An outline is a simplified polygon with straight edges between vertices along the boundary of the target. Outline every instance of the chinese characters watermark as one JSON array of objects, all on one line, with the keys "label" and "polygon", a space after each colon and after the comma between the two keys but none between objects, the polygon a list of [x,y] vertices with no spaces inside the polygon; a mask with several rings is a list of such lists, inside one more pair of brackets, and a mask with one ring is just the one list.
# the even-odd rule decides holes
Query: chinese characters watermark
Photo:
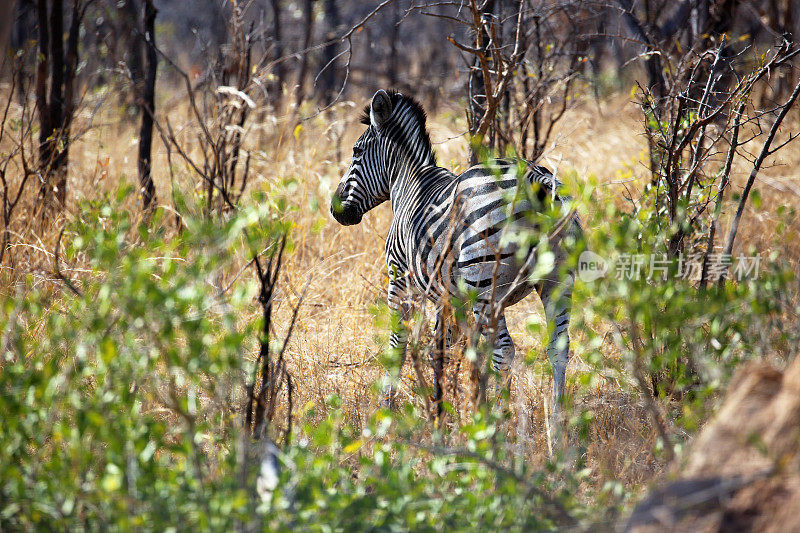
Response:
[{"label": "chinese characters watermark", "polygon": [[664,280],[670,278],[691,281],[700,281],[703,274],[704,262],[706,279],[712,282],[731,272],[733,278],[738,281],[758,279],[761,260],[760,254],[749,256],[741,254],[734,258],[731,254],[711,253],[706,257],[702,254],[680,254],[675,258],[670,258],[665,254],[620,254],[613,264],[594,252],[586,251],[581,254],[578,263],[578,275],[584,282],[590,282],[610,274],[618,280]]}]

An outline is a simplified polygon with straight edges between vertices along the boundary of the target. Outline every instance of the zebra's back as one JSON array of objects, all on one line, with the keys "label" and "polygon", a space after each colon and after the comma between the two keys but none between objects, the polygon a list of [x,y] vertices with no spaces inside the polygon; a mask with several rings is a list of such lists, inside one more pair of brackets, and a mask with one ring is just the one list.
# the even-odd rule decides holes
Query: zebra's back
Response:
[{"label": "zebra's back", "polygon": [[[405,234],[413,238],[404,246],[415,287],[436,301],[444,293],[457,294],[459,278],[470,288],[477,289],[482,299],[503,300],[504,306],[515,303],[529,294],[533,287],[524,281],[527,276],[519,273],[522,267],[529,271],[533,266],[533,259],[518,256],[517,238],[521,231],[537,231],[537,226],[529,217],[532,210],[542,211],[549,197],[558,203],[564,200],[556,193],[560,185],[546,168],[521,160],[494,160],[482,165],[472,167],[443,185],[439,183],[439,190],[429,196],[427,205],[417,205],[407,217],[411,231]],[[396,213],[396,217],[404,218],[402,213]],[[524,190],[518,186],[526,183]]]}]

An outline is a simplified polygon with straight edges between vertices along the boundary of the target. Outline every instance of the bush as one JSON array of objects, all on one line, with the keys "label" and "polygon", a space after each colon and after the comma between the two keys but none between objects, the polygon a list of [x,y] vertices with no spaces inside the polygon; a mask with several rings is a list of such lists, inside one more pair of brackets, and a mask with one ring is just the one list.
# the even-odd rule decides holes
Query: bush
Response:
[{"label": "bush", "polygon": [[6,529],[41,529],[230,530],[241,524],[248,529],[287,530],[300,526],[308,530],[433,529],[511,526],[546,529],[572,520],[568,510],[576,504],[565,489],[551,497],[552,473],[533,471],[509,451],[513,449],[495,426],[499,419],[482,408],[460,431],[464,447],[448,447],[440,433],[431,435],[420,412],[409,406],[405,413],[376,412],[361,430],[347,423],[332,397],[320,422],[313,406],[305,407],[302,431],[278,452],[279,484],[258,484],[259,462],[270,455],[244,431],[241,416],[246,378],[254,371],[248,355],[261,328],[258,320],[243,325],[238,318],[245,306],[252,306],[257,287],[245,281],[224,294],[219,281],[237,258],[277,241],[286,229],[279,203],[263,199],[225,220],[185,219],[182,233],[168,236],[157,212],[147,225],[137,225],[121,207],[124,191],[115,199],[83,205],[81,219],[71,228],[65,258],[87,265],[81,282],[70,282],[74,292],[29,283],[14,297],[3,297],[3,366],[0,375],[0,406],[6,426],[0,437],[0,521]]},{"label": "bush", "polygon": [[17,527],[105,529],[111,525],[125,529],[159,529],[169,524],[190,528],[225,528],[233,518],[245,516],[247,499],[230,473],[236,464],[236,443],[240,439],[235,406],[246,366],[246,339],[252,336],[252,324],[238,325],[236,311],[251,301],[253,286],[244,284],[223,295],[213,278],[243,244],[243,230],[263,227],[274,213],[267,208],[249,210],[219,226],[199,220],[189,221],[181,236],[168,238],[156,218],[150,225],[135,225],[127,212],[119,208],[123,194],[116,201],[85,205],[66,255],[87,265],[88,270],[75,294],[27,284],[18,297],[4,299],[3,369],[0,373],[0,405],[6,426],[0,438],[0,515],[4,523]]}]

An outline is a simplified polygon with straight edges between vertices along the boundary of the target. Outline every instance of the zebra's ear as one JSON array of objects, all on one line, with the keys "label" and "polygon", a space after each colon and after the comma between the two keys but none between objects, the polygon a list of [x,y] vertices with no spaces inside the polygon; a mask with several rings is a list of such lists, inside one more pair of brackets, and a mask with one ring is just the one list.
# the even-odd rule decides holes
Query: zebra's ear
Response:
[{"label": "zebra's ear", "polygon": [[370,109],[370,120],[372,125],[377,128],[380,128],[384,125],[391,115],[392,109],[391,99],[386,91],[381,89],[376,92],[372,99]]}]

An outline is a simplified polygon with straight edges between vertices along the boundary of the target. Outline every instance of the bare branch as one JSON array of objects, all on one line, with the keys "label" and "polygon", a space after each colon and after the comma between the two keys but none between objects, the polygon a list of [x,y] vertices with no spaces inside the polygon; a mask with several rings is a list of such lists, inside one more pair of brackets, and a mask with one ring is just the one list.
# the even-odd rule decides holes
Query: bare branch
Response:
[{"label": "bare branch", "polygon": [[[770,153],[770,146],[780,127],[784,119],[794,104],[800,94],[800,82],[798,82],[789,98],[784,102],[778,115],[775,120],[759,155],[754,164],[742,193],[740,201],[729,232],[727,242],[724,249],[724,254],[730,254],[732,250],[742,215],[751,190],[760,169],[765,159]],[[720,286],[724,283],[725,275],[723,274],[720,278],[719,282]]]},{"label": "bare branch", "polygon": [[64,226],[61,230],[57,239],[54,252],[54,272],[57,278],[61,280],[72,293],[79,297],[83,296],[81,291],[75,287],[71,280],[61,273],[59,264],[60,262],[59,258],[60,244],[66,228]]}]

